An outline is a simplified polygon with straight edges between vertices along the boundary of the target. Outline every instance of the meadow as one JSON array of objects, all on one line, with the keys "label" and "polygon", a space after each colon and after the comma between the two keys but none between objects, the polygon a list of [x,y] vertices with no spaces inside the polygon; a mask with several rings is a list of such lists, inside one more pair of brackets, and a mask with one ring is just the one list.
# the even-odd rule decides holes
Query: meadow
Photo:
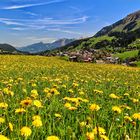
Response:
[{"label": "meadow", "polygon": [[1,55],[0,58],[0,140],[75,140],[140,140],[140,68],[134,68],[116,65],[78,63],[68,62],[55,57],[27,56],[19,56]]}]

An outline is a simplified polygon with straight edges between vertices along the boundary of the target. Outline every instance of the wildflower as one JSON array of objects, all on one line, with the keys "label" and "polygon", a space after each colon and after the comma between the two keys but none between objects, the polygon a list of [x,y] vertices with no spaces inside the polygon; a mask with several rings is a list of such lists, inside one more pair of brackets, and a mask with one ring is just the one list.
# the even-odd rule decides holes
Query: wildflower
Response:
[{"label": "wildflower", "polygon": [[124,116],[124,120],[127,121],[128,121],[132,122],[132,118],[128,116]]},{"label": "wildflower", "polygon": [[22,100],[20,103],[20,105],[25,106],[31,105],[32,101],[31,99],[25,99],[27,100]]},{"label": "wildflower", "polygon": [[38,97],[38,94],[37,89],[36,91],[35,89],[31,91],[31,97],[36,98]]},{"label": "wildflower", "polygon": [[105,135],[100,135],[101,140],[109,140],[109,138]]},{"label": "wildflower", "polygon": [[120,97],[112,93],[112,94],[109,95],[110,98],[116,99],[120,99]]},{"label": "wildflower", "polygon": [[19,108],[15,110],[15,113],[22,113],[27,111],[23,108]]},{"label": "wildflower", "polygon": [[98,94],[103,94],[103,91],[99,90],[96,90],[95,88],[94,92]]},{"label": "wildflower", "polygon": [[132,100],[133,103],[138,103],[139,101],[139,99],[131,98],[129,99]]},{"label": "wildflower", "polygon": [[42,118],[38,115],[36,115],[32,117],[33,120],[40,119]]},{"label": "wildflower", "polygon": [[41,127],[42,126],[42,122],[41,119],[36,119],[32,122],[33,126],[37,127]]},{"label": "wildflower", "polygon": [[94,132],[87,132],[86,135],[88,140],[94,140]]},{"label": "wildflower", "polygon": [[0,134],[0,140],[10,140],[5,136]]},{"label": "wildflower", "polygon": [[103,136],[106,132],[104,128],[100,127],[95,127],[93,130],[94,134],[98,135],[97,134],[99,133],[101,136],[103,133]]},{"label": "wildflower", "polygon": [[80,123],[80,127],[85,127],[87,124],[87,122],[84,122],[84,121]]},{"label": "wildflower", "polygon": [[90,108],[88,108],[92,111],[98,111],[100,109],[99,105],[95,104],[91,104]]},{"label": "wildflower", "polygon": [[59,95],[60,94],[58,90],[56,88],[52,88],[51,90],[50,88],[50,93],[54,94],[55,95]]},{"label": "wildflower", "polygon": [[22,127],[20,131],[21,131],[21,135],[25,137],[26,137],[30,136],[32,132],[30,128],[26,126],[25,126],[23,127]]},{"label": "wildflower", "polygon": [[56,136],[48,136],[46,140],[58,140],[60,139]]},{"label": "wildflower", "polygon": [[140,113],[135,113],[135,115],[134,113],[132,117],[135,119],[140,120]]},{"label": "wildflower", "polygon": [[124,96],[129,96],[129,94],[127,93],[125,93]]},{"label": "wildflower", "polygon": [[34,100],[33,102],[33,106],[34,105],[39,108],[43,107],[41,102],[38,100]]},{"label": "wildflower", "polygon": [[5,121],[5,119],[1,117],[0,118],[0,124],[4,123]]},{"label": "wildflower", "polygon": [[5,109],[7,109],[8,105],[7,103],[1,102],[0,104],[0,108]]},{"label": "wildflower", "polygon": [[69,103],[65,103],[64,107],[65,106],[67,108],[71,107],[71,104]]},{"label": "wildflower", "polygon": [[12,123],[9,123],[9,128],[11,132],[13,131],[13,127]]},{"label": "wildflower", "polygon": [[113,106],[112,109],[113,111],[119,114],[122,112],[121,108],[117,106]]},{"label": "wildflower", "polygon": [[72,111],[78,109],[75,107],[69,107],[68,109]]},{"label": "wildflower", "polygon": [[56,113],[55,112],[55,117],[60,118],[62,117],[60,114]]}]

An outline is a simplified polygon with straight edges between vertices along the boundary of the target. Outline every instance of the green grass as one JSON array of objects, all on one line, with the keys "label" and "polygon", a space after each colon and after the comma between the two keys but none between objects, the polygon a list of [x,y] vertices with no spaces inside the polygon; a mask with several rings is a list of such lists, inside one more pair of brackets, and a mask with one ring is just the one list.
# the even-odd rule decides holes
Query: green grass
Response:
[{"label": "green grass", "polygon": [[[109,140],[128,140],[128,138],[135,140],[140,140],[140,113],[139,115],[140,107],[140,69],[136,68],[126,67],[118,65],[101,64],[81,63],[68,62],[55,57],[27,56],[16,56],[0,55],[0,103],[8,104],[5,107],[0,104],[0,140],[8,140],[1,137],[1,135],[8,137],[11,140],[51,140],[47,137],[54,135],[60,137],[52,140]],[[21,131],[24,126],[28,127],[27,132],[28,136],[26,138]],[[42,124],[34,123],[34,116],[39,114],[39,119],[35,119],[39,122],[42,121]],[[19,108],[23,108],[24,112],[20,113],[14,111]],[[13,130],[9,127],[9,123],[13,124]],[[89,134],[91,134],[92,138],[89,139]],[[103,136],[109,138],[102,139]],[[116,110],[113,110],[114,106]]]},{"label": "green grass", "polygon": [[118,57],[122,60],[124,60],[128,58],[133,58],[138,56],[138,50],[132,50],[134,51],[129,51],[121,53],[118,53],[113,56]]}]

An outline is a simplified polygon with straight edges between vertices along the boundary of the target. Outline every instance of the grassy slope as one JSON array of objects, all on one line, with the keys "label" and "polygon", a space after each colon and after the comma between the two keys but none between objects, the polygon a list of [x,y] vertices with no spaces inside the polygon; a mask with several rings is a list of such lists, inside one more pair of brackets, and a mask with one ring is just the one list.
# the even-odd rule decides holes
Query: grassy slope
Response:
[{"label": "grassy slope", "polygon": [[138,53],[138,50],[132,50],[134,51],[129,51],[122,53],[118,53],[113,56],[118,57],[122,60],[124,60],[128,58],[132,58],[137,57]]}]

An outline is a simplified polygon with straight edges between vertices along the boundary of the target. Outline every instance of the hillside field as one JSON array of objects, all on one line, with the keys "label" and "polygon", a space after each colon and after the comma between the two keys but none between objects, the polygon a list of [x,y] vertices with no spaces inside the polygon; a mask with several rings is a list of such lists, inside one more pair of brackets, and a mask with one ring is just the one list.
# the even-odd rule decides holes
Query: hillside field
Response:
[{"label": "hillside field", "polygon": [[116,65],[79,63],[69,62],[60,59],[56,57],[26,56],[1,55],[0,58],[0,140],[55,140],[131,140],[140,140],[140,68],[134,68]]}]

